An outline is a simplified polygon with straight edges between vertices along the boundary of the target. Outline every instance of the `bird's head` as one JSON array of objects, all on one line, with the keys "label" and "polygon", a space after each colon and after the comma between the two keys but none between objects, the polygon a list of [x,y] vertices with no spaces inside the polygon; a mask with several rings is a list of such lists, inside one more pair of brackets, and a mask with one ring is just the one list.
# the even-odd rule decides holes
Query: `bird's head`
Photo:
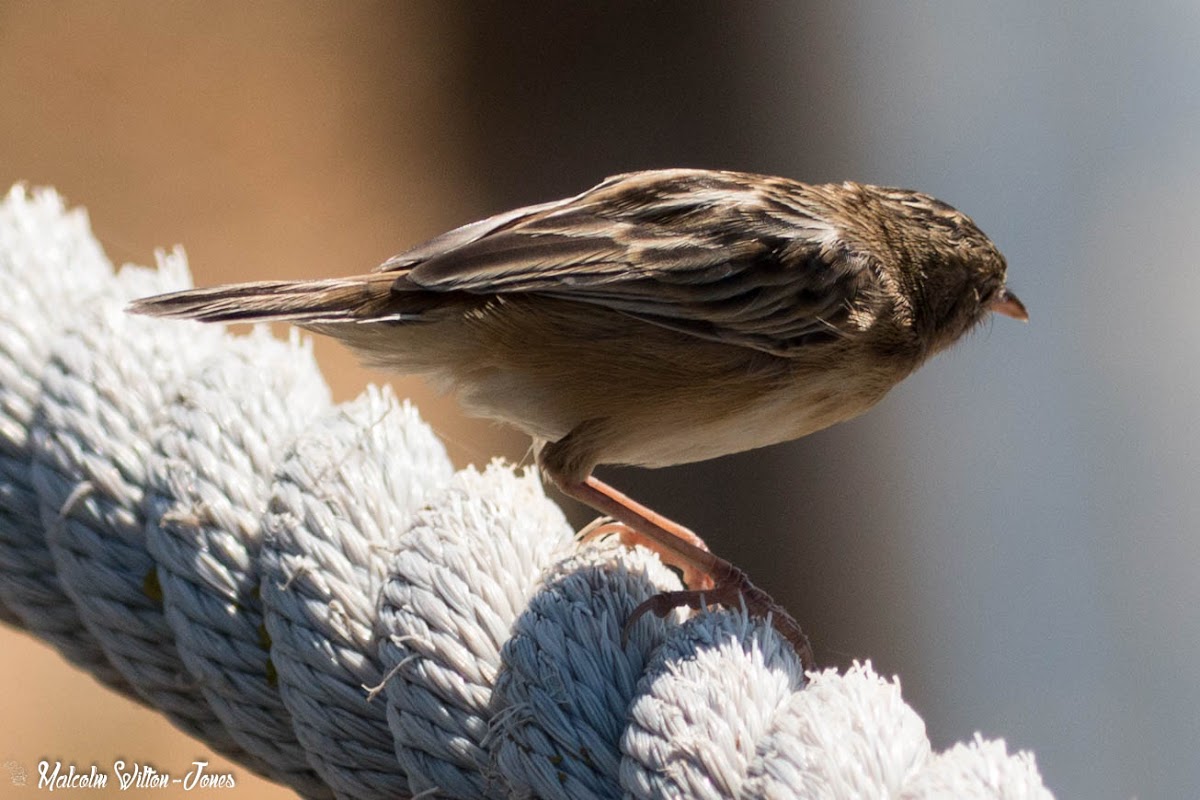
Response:
[{"label": "bird's head", "polygon": [[927,356],[948,346],[994,312],[1022,321],[1028,321],[1028,314],[1023,304],[1006,286],[1006,261],[995,245],[966,214],[926,194],[906,190],[863,187],[874,191],[876,208],[873,236],[881,239],[882,250],[894,254],[885,266],[908,303],[912,329],[925,346]]}]

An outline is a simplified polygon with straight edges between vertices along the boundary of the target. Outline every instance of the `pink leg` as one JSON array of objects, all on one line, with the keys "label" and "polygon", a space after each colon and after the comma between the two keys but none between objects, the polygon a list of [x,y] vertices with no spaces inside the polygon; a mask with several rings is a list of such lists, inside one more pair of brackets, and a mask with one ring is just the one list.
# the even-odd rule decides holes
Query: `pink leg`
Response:
[{"label": "pink leg", "polygon": [[689,590],[662,593],[650,598],[637,607],[626,624],[626,630],[647,611],[663,617],[674,608],[685,606],[698,609],[713,603],[736,607],[742,602],[751,614],[762,618],[771,617],[774,627],[793,645],[805,670],[815,669],[816,665],[809,641],[796,621],[765,592],[753,585],[744,572],[709,552],[702,540],[691,531],[645,507],[592,476],[580,481],[560,480],[551,472],[551,477],[563,492],[622,523],[636,534],[636,541],[647,545],[661,556],[664,561],[683,570]]},{"label": "pink leg", "polygon": [[[622,545],[632,548],[640,545],[664,557],[663,547],[658,542],[623,522],[603,519],[597,520],[581,531],[577,538],[580,543],[586,543],[608,535],[617,535]],[[685,585],[694,589],[712,589],[714,585],[710,575],[676,559],[672,558],[669,563],[682,573],[681,577]],[[708,548],[704,542],[690,530],[681,526],[680,530],[693,538],[689,541],[707,552]],[[662,519],[669,524],[675,524],[668,520]]]}]

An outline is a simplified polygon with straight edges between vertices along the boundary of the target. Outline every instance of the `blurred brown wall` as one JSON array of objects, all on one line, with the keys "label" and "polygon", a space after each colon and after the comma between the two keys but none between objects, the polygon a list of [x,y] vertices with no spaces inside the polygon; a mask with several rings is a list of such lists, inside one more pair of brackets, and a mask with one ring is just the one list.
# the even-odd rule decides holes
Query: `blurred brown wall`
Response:
[{"label": "blurred brown wall", "polygon": [[[819,179],[841,176],[836,87],[824,84],[828,19],[791,8],[710,3],[571,5],[415,3],[129,2],[0,3],[0,186],[20,180],[57,187],[70,201],[88,207],[95,230],[114,262],[152,263],[153,248],[184,244],[198,284],[259,278],[347,274],[371,267],[397,250],[458,224],[510,207],[576,192],[611,173],[655,166],[730,167]],[[657,473],[624,470],[615,478],[630,491],[705,532],[714,547],[741,562],[801,618],[840,576],[797,558],[796,546],[829,555],[839,532],[817,530],[820,508],[777,451]],[[26,636],[1,631],[4,640],[1,756],[33,765],[43,755],[103,765],[120,755],[179,770],[205,749],[154,716],[110,695]],[[338,399],[353,397],[367,381],[392,380],[446,439],[458,464],[524,456],[527,444],[520,436],[462,417],[451,402],[435,397],[419,382],[370,374],[329,341],[317,341],[317,355]],[[813,45],[787,48],[771,23],[778,12],[798,16]],[[808,515],[802,527],[788,512],[798,501]],[[778,70],[806,75],[803,81],[779,82]],[[817,613],[813,633],[821,640],[824,628]]]},{"label": "blurred brown wall", "polygon": [[[245,3],[69,2],[0,4],[0,185],[20,181],[54,186],[73,203],[87,206],[96,232],[114,262],[152,263],[154,248],[184,243],[198,283],[273,277],[346,273],[371,267],[397,249],[487,210],[464,162],[465,117],[455,99],[461,19],[437,5]],[[230,768],[202,745],[177,732],[158,716],[106,692],[43,646],[21,635],[3,632],[0,760],[18,760],[34,775],[39,757],[106,766],[118,757],[150,763],[161,770],[183,771],[196,756],[212,757],[215,772]],[[483,423],[463,422],[450,403],[433,398],[420,384],[402,383],[398,391],[415,398],[427,418],[444,431],[459,460],[478,460],[495,451],[519,457],[524,444]],[[357,394],[372,376],[327,342],[317,342],[318,356],[339,400]],[[240,796],[287,795],[236,766]]]}]

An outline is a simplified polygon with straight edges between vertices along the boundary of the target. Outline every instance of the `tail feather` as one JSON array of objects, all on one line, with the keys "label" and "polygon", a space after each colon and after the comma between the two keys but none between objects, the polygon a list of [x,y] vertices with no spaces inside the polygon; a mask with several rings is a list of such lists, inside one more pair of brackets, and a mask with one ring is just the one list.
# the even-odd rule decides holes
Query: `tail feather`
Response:
[{"label": "tail feather", "polygon": [[378,321],[389,318],[400,320],[391,290],[395,276],[373,274],[349,278],[306,281],[270,281],[234,284],[175,292],[136,300],[127,307],[131,313],[162,317],[187,318],[208,322],[285,321],[301,324]]}]

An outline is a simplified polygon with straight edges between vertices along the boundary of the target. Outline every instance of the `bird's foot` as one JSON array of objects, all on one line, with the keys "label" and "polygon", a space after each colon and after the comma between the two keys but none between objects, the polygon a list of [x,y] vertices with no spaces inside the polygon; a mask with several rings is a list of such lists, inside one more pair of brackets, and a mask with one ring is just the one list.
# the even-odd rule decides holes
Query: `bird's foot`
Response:
[{"label": "bird's foot", "polygon": [[647,599],[637,606],[626,621],[622,634],[623,642],[627,640],[630,629],[647,612],[662,618],[677,608],[686,607],[699,610],[714,604],[735,608],[743,606],[751,616],[769,620],[778,633],[786,639],[795,650],[805,671],[816,669],[816,664],[810,642],[797,622],[767,593],[753,584],[744,572],[723,561],[729,567],[717,578],[705,576],[712,586],[706,589],[692,589],[659,593]]},{"label": "bird's foot", "polygon": [[617,533],[625,544],[642,544],[657,552],[665,563],[680,570],[688,587],[685,591],[663,593],[650,598],[635,609],[625,630],[649,610],[661,617],[678,607],[702,608],[713,602],[737,608],[743,605],[752,616],[771,619],[774,626],[795,649],[806,671],[816,667],[810,643],[795,620],[765,592],[752,584],[744,572],[710,552],[704,542],[693,532],[632,500],[593,476],[577,481],[558,478],[551,472],[551,476],[562,491],[615,520],[595,523],[584,530],[582,536],[585,542],[607,533]]},{"label": "bird's foot", "polygon": [[[602,516],[591,523],[580,531],[576,538],[580,544],[585,544],[610,535],[615,535],[623,546],[630,547],[641,546],[659,554],[667,565],[678,572],[685,586],[697,590],[710,590],[715,587],[713,580],[707,571],[700,569],[688,562],[677,563],[664,553],[662,545],[628,525]],[[693,543],[707,552],[707,547],[697,535]]]}]

